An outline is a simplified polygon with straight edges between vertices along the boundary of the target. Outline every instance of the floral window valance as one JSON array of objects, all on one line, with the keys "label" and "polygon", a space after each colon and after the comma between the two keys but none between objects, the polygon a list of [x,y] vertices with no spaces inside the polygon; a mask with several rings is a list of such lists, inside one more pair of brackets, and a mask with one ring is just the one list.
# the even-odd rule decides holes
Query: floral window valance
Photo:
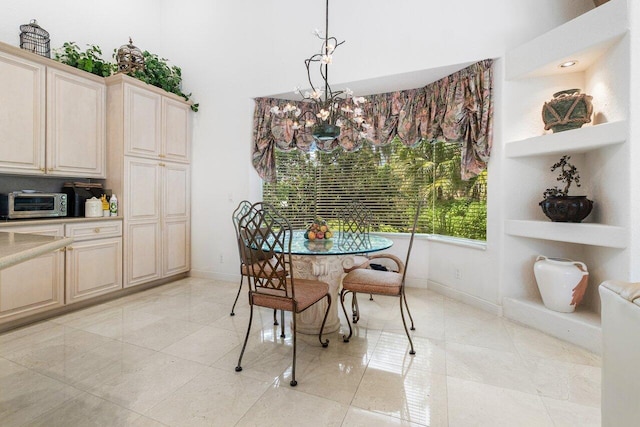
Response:
[{"label": "floral window valance", "polygon": [[[316,145],[317,150],[330,151],[339,147],[347,151],[356,151],[365,143],[380,146],[387,145],[397,136],[406,146],[413,146],[423,140],[431,141],[442,140],[462,143],[462,178],[467,179],[484,171],[489,160],[492,143],[493,101],[493,60],[487,59],[474,64],[422,88],[367,96],[363,106],[365,122],[372,124],[365,137],[345,128],[339,138],[325,145]],[[275,149],[286,150],[299,149],[307,152],[312,149],[313,139],[309,130],[303,127],[296,129],[272,111],[273,106],[283,109],[287,103],[306,111],[307,103],[270,98],[257,98],[255,102],[254,127],[253,165],[261,177],[268,182],[275,182]]]}]

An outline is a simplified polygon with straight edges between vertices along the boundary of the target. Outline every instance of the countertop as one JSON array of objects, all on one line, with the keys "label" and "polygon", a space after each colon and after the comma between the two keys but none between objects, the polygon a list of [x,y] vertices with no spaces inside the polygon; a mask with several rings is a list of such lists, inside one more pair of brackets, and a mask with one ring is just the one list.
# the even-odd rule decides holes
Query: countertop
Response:
[{"label": "countertop", "polygon": [[73,243],[73,238],[69,237],[59,237],[20,233],[6,232],[0,231],[0,269],[6,268],[11,266],[59,249]]},{"label": "countertop", "polygon": [[108,217],[56,217],[48,218],[26,219],[18,219],[6,220],[0,219],[0,228],[9,227],[32,225],[61,224],[84,222],[118,220],[122,221],[124,216],[110,216]]}]

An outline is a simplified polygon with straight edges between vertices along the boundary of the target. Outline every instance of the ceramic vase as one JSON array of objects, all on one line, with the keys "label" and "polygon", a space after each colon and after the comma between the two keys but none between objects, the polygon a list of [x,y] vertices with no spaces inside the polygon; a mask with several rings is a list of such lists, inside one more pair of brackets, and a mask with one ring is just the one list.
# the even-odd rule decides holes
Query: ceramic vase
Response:
[{"label": "ceramic vase", "polygon": [[581,93],[579,89],[571,89],[562,91],[553,94],[553,99],[545,103],[542,110],[542,117],[545,124],[545,130],[552,129],[553,133],[578,128],[591,121],[591,116],[593,111],[593,107],[591,102],[592,96]]},{"label": "ceramic vase", "polygon": [[574,312],[576,307],[580,302],[586,288],[589,273],[585,264],[581,262],[560,258],[550,258],[541,255],[537,257],[534,267],[534,273],[545,307],[558,312],[569,313]]}]

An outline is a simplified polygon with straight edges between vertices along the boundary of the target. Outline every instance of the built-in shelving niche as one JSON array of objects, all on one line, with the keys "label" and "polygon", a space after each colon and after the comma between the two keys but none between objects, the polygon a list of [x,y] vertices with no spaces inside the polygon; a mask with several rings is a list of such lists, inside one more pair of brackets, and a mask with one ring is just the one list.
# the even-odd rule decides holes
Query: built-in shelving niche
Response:
[{"label": "built-in shelving niche", "polygon": [[[625,0],[613,0],[507,53],[506,58],[505,109],[504,188],[502,201],[504,208],[504,264],[501,275],[503,306],[505,316],[597,352],[600,351],[600,305],[597,289],[601,281],[612,278],[624,279],[629,269],[628,246],[630,188],[628,182],[630,170],[628,139],[628,123],[630,63],[627,6]],[[543,305],[531,270],[537,255],[562,257],[585,262],[589,268],[590,280],[585,302],[575,313],[565,314],[553,312]],[[564,154],[571,154],[571,160],[580,170],[582,189],[595,203],[593,213],[582,224],[552,223],[545,217],[538,205],[544,189],[557,184],[548,168]],[[593,96],[594,114],[592,122],[578,129],[557,133],[544,132],[541,116],[542,106],[556,91],[577,88]],[[578,66],[563,70],[557,65],[569,59],[578,61]]]}]

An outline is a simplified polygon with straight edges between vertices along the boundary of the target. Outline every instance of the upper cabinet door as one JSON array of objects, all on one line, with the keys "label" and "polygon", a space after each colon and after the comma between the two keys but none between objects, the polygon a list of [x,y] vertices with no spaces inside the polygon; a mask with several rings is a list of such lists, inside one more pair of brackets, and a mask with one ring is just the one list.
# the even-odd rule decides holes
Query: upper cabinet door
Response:
[{"label": "upper cabinet door", "polygon": [[130,155],[155,158],[159,157],[161,150],[161,96],[150,91],[127,84],[124,87],[124,133],[125,155]]},{"label": "upper cabinet door", "polygon": [[63,71],[49,68],[47,74],[47,174],[60,176],[106,178],[106,136],[105,125],[106,87],[103,82],[83,77]]},{"label": "upper cabinet door", "polygon": [[190,105],[165,97],[163,97],[162,102],[162,151],[159,157],[164,157],[168,160],[186,162],[190,162]]},{"label": "upper cabinet door", "polygon": [[16,174],[44,174],[45,160],[45,66],[4,53],[0,52],[0,93],[2,97],[0,104],[0,172]]}]

